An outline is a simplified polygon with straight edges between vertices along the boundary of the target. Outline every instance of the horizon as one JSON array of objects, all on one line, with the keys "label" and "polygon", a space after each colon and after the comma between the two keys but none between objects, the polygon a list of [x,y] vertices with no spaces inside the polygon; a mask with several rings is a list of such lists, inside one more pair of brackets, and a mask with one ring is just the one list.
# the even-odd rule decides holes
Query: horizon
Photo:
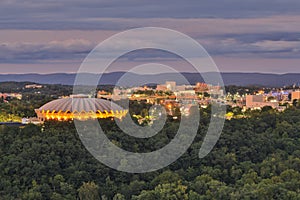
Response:
[{"label": "horizon", "polygon": [[[72,73],[35,74],[37,73],[25,74],[0,74],[0,83],[11,82],[29,82],[39,84],[49,84],[55,85],[57,84],[73,86],[78,85],[93,85],[89,81],[85,81],[80,84],[76,83],[78,79],[77,75],[79,75],[79,79],[89,80],[93,80],[97,82],[97,85],[115,85],[127,87],[134,87],[144,85],[148,83],[157,84],[162,84],[166,81],[174,81],[179,85],[189,84],[193,85],[199,82],[205,82],[213,85],[222,84],[226,86],[232,85],[239,86],[248,86],[271,87],[278,88],[295,85],[300,85],[300,73],[273,74],[269,73],[245,73],[241,72],[227,73],[221,73],[222,82],[216,82],[210,79],[220,74],[216,72],[210,72],[201,74],[188,72],[186,73],[180,73],[184,76],[181,76],[177,73],[144,74],[139,74],[131,72],[111,72],[109,73],[105,73],[101,75],[101,80],[99,74],[87,73],[78,74]],[[210,82],[206,82],[203,77],[207,77]]]},{"label": "horizon", "polygon": [[[296,74],[300,74],[300,72],[295,72],[281,73],[263,72],[258,72],[260,71],[254,72],[250,72],[252,71],[246,72],[242,72],[234,71],[224,72],[220,71],[221,74],[253,74],[272,75],[283,75]],[[0,73],[0,75],[53,75],[57,74],[76,75],[77,73],[78,72],[63,72],[45,73],[37,73],[31,72],[33,73]],[[172,72],[154,73],[141,73],[122,71],[115,71],[111,72],[106,72],[101,74],[123,73],[130,73],[138,75],[153,75],[170,74],[175,73],[177,72]],[[178,73],[185,74],[197,74],[197,72],[193,72],[181,71]],[[88,74],[99,75],[99,73],[86,72],[78,73],[78,74]],[[204,73],[220,73],[218,72],[208,71],[206,72],[201,72]]]}]

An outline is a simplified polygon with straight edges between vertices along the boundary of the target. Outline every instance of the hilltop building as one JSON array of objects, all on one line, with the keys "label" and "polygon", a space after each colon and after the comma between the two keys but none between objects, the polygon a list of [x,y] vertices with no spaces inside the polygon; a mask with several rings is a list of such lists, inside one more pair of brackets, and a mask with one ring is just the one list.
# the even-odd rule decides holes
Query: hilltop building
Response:
[{"label": "hilltop building", "polygon": [[50,119],[55,120],[70,120],[77,119],[82,120],[102,118],[108,118],[115,117],[121,119],[126,115],[128,111],[122,108],[116,104],[112,102],[102,99],[93,98],[89,98],[79,95],[80,96],[71,96],[67,98],[58,99],[47,103],[39,108],[34,110],[35,111],[40,122],[43,122]]},{"label": "hilltop building", "polygon": [[44,86],[36,84],[35,84],[31,84],[29,85],[25,85],[25,88],[28,89],[40,89]]}]

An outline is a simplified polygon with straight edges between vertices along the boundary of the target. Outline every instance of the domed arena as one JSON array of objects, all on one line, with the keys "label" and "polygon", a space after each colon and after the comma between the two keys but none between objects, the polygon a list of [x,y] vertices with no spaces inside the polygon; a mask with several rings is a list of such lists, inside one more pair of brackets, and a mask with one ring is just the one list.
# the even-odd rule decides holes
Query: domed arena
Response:
[{"label": "domed arena", "polygon": [[110,118],[115,117],[121,119],[126,115],[128,111],[122,108],[116,104],[112,102],[103,99],[91,98],[80,97],[70,96],[72,97],[58,99],[47,103],[38,109],[34,109],[40,122],[43,122],[47,120],[59,120],[59,121],[76,119],[83,120],[91,119]]}]

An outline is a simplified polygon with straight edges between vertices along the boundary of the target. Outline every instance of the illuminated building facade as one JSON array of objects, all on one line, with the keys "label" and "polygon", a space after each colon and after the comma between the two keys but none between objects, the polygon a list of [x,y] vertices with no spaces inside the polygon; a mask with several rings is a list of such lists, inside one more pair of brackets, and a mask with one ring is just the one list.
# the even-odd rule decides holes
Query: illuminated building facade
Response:
[{"label": "illuminated building facade", "polygon": [[279,105],[278,101],[274,100],[270,101],[266,101],[266,97],[262,95],[247,95],[246,98],[246,108],[255,109],[260,109],[266,106],[269,106],[273,108],[277,108]]},{"label": "illuminated building facade", "polygon": [[291,96],[292,101],[295,100],[299,100],[300,98],[300,91],[296,91],[292,92],[292,96],[291,94],[292,98]]},{"label": "illuminated building facade", "polygon": [[47,103],[38,109],[34,109],[40,122],[43,122],[47,120],[57,120],[61,121],[66,120],[71,120],[75,119],[84,120],[90,119],[109,118],[115,117],[121,119],[126,115],[128,111],[122,108],[116,104],[112,102],[106,100],[94,98],[72,97],[58,99]]}]

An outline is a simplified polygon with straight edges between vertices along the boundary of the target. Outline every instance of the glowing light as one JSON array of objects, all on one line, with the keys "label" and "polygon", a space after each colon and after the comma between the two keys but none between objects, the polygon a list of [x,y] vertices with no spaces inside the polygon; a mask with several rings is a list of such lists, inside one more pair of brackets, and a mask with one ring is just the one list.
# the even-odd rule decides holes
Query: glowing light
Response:
[{"label": "glowing light", "polygon": [[113,111],[112,109],[109,113],[106,109],[104,112],[99,111],[95,112],[91,111],[87,112],[84,111],[80,112],[76,111],[72,112],[68,111],[65,112],[61,111],[57,112],[55,111],[43,110],[38,113],[39,118],[50,120],[48,119],[56,120],[60,120],[58,121],[65,120],[65,121],[70,120],[76,119],[83,120],[100,118],[111,118],[115,117],[119,119],[123,118],[128,112],[128,110],[117,110]]}]

